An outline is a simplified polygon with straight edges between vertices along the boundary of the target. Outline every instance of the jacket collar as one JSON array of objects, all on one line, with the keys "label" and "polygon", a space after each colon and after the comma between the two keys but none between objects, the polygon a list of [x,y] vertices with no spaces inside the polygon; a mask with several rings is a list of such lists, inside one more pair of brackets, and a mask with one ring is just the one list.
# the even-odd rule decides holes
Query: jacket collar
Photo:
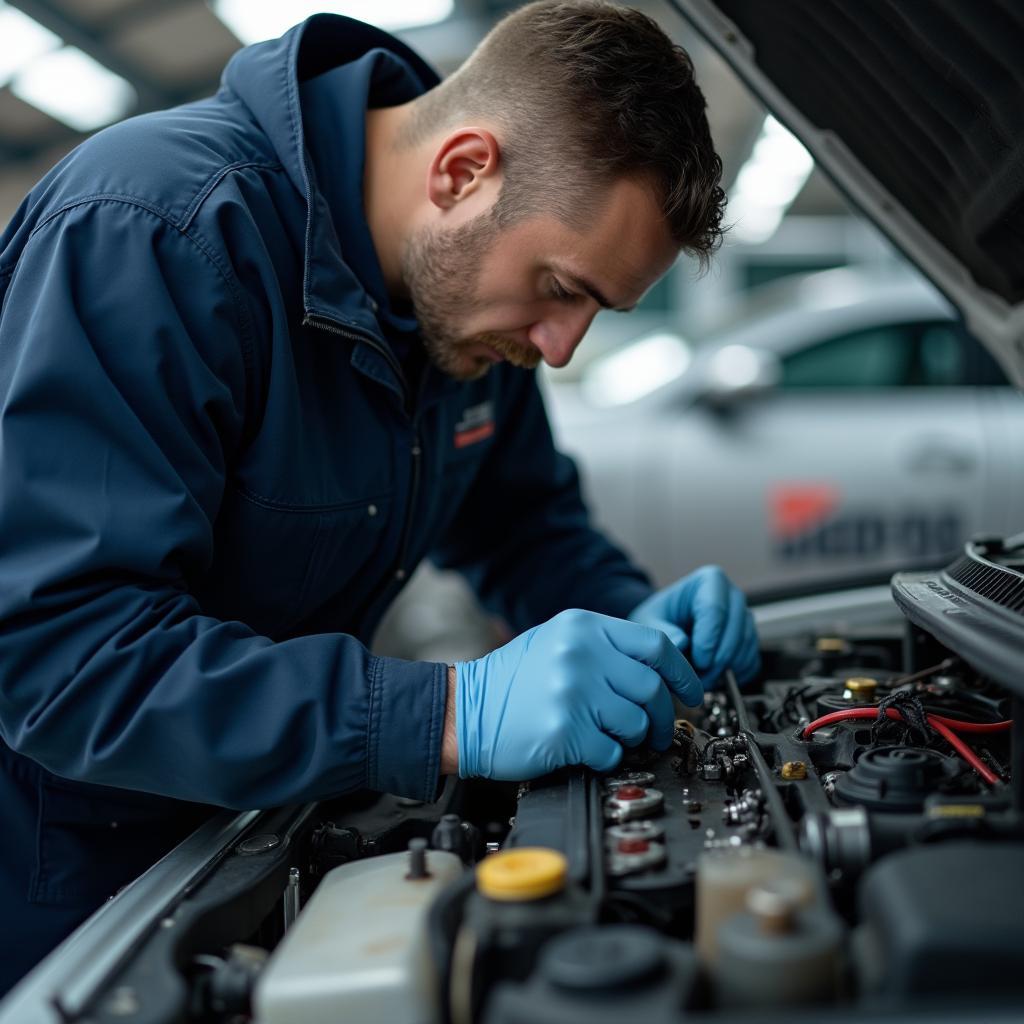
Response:
[{"label": "jacket collar", "polygon": [[299,94],[299,82],[359,58],[374,48],[387,50],[408,64],[426,91],[440,81],[435,71],[403,43],[379,29],[343,16],[316,14],[279,38],[244,48],[233,57],[224,72],[223,83],[245,103],[272,144],[287,174],[307,203],[303,285],[304,315],[323,318],[379,336],[377,323],[362,286],[344,262],[325,197],[316,189],[306,146]]}]

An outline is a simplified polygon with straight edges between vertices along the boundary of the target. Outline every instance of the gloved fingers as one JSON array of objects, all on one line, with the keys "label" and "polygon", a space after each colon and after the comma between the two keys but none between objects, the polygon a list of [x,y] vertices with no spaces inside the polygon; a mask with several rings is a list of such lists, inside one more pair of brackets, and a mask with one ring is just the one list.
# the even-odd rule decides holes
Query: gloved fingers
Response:
[{"label": "gloved fingers", "polygon": [[[643,624],[606,616],[601,616],[605,637],[614,648],[622,654],[653,669],[681,699],[692,704],[695,692],[703,692],[692,668],[663,631]],[[653,692],[649,692],[648,699],[653,697]]]},{"label": "gloved fingers", "polygon": [[691,635],[697,618],[697,600],[703,594],[712,598],[720,587],[728,588],[728,582],[721,569],[716,566],[704,566],[682,578],[658,593],[649,601],[658,608],[658,613],[676,623]]},{"label": "gloved fingers", "polygon": [[725,627],[728,610],[729,583],[722,572],[699,570],[693,575],[696,583],[689,609],[691,620],[690,630],[691,638],[691,658],[696,669],[703,674],[712,668],[721,635]]},{"label": "gloved fingers", "polygon": [[639,745],[647,735],[650,724],[649,716],[641,706],[622,696],[613,689],[605,687],[597,687],[593,701],[596,719],[601,731],[616,738],[623,744],[630,747]]},{"label": "gloved fingers", "polygon": [[621,760],[623,754],[623,750],[621,745],[605,733],[595,730],[581,754],[581,762],[599,772],[608,772],[617,766]]},{"label": "gloved fingers", "polygon": [[717,669],[716,674],[728,667],[742,636],[746,606],[744,595],[736,588],[732,586],[724,575],[719,571],[705,576],[705,581],[695,597],[693,606],[694,624],[691,633],[691,658],[698,671],[704,673],[713,668]]},{"label": "gloved fingers", "polygon": [[652,615],[641,614],[640,616],[634,617],[632,621],[658,629],[665,633],[674,646],[683,654],[689,646],[689,636],[682,628],[669,620]]},{"label": "gloved fingers", "polygon": [[[644,664],[616,651],[606,656],[603,665],[604,677],[613,693],[637,706],[642,706],[646,712],[645,717],[649,719],[651,742],[658,749],[666,749],[671,741],[674,728],[674,710],[669,692],[661,676],[653,669]],[[644,735],[649,731],[645,726]],[[643,735],[637,742],[643,741]]]},{"label": "gloved fingers", "polygon": [[742,646],[748,615],[744,594],[734,587],[729,593],[727,616],[717,647],[711,659],[711,669],[708,674],[717,676],[729,668],[735,668],[736,661],[743,652]]},{"label": "gloved fingers", "polygon": [[652,701],[645,705],[650,724],[647,736],[649,743],[655,750],[662,751],[667,750],[671,744],[674,733],[675,721],[675,711],[671,695],[666,685],[661,681],[657,693]]},{"label": "gloved fingers", "polygon": [[612,691],[637,705],[645,705],[654,700],[658,689],[662,684],[662,679],[656,670],[643,663],[616,650],[605,652],[601,665],[602,675]]},{"label": "gloved fingers", "polygon": [[733,670],[740,685],[750,682],[760,672],[760,656],[758,639],[755,622],[752,614],[748,609],[740,651],[735,661]]}]

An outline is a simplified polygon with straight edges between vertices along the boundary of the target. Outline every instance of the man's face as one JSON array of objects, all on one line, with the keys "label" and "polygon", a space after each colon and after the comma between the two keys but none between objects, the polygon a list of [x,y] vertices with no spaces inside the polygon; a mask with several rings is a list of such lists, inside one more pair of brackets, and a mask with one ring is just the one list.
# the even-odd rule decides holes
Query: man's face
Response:
[{"label": "man's face", "polygon": [[550,214],[535,215],[499,231],[490,210],[454,229],[425,228],[411,238],[404,255],[403,272],[423,334],[428,356],[442,371],[461,381],[482,377],[494,363],[504,360],[531,369],[542,360],[554,367],[565,366],[600,308],[629,309],[671,267],[678,250],[649,191],[627,179],[610,186],[589,227],[580,234]]}]

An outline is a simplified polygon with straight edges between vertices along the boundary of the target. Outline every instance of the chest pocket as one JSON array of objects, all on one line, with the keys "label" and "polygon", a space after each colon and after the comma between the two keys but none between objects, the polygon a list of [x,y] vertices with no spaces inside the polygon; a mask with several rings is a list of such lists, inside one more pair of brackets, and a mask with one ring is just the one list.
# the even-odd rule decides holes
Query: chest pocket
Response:
[{"label": "chest pocket", "polygon": [[492,401],[480,399],[456,407],[443,409],[439,415],[432,446],[437,455],[432,464],[438,483],[431,521],[433,525],[432,542],[443,539],[445,532],[460,511],[475,481],[481,472],[496,438],[496,429]]},{"label": "chest pocket", "polygon": [[444,507],[448,512],[441,517],[442,525],[451,519],[468,494],[474,482],[481,472],[493,439],[488,438],[463,449],[452,449],[450,440],[442,452],[439,468],[439,473],[441,480],[441,492],[444,497]]},{"label": "chest pocket", "polygon": [[[389,534],[394,501],[392,495],[379,495],[327,507],[298,508],[274,505],[236,488],[226,496],[215,528],[215,561],[197,591],[204,611],[221,618],[239,619],[258,632],[272,638],[286,634],[291,626],[315,612],[323,603],[350,588],[352,600],[342,602],[341,614],[346,606],[356,608],[367,583],[364,570],[381,559]],[[345,629],[345,623],[340,620],[336,628]]]}]

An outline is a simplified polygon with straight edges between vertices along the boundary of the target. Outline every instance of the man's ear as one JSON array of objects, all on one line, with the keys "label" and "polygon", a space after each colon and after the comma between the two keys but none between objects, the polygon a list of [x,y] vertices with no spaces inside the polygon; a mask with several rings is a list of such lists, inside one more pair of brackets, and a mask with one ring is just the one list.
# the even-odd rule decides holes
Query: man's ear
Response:
[{"label": "man's ear", "polygon": [[458,202],[476,193],[486,181],[500,174],[500,145],[491,131],[477,127],[463,127],[444,137],[431,162],[428,172],[427,191],[431,203],[443,210],[450,209]]}]

